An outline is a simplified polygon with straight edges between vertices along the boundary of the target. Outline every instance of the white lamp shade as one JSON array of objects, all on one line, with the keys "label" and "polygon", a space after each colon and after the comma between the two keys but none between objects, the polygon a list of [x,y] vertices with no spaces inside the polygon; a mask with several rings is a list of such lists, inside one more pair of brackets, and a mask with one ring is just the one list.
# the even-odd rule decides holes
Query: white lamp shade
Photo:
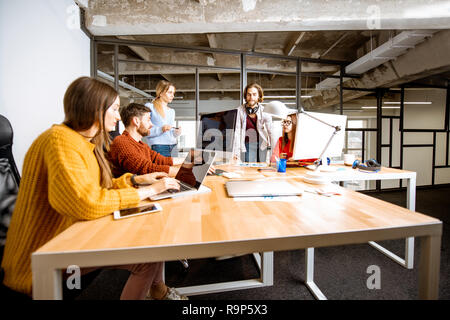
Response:
[{"label": "white lamp shade", "polygon": [[269,114],[273,116],[274,117],[282,119],[286,119],[289,114],[297,113],[296,112],[296,110],[291,109],[287,108],[285,104],[279,101],[272,101],[264,105],[264,112]]}]

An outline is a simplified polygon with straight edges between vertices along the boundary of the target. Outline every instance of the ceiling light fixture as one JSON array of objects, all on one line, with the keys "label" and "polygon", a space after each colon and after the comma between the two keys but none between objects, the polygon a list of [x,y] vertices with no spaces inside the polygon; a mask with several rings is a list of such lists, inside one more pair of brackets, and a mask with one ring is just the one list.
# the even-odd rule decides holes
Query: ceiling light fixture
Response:
[{"label": "ceiling light fixture", "polygon": [[[265,99],[296,99],[296,96],[294,95],[288,95],[284,96],[264,96]],[[301,98],[310,98],[313,96],[309,95],[301,95]]]},{"label": "ceiling light fixture", "polygon": [[[283,104],[288,105],[297,105],[297,103],[295,102],[283,102]],[[273,101],[269,102],[264,102],[260,103],[263,105],[267,105],[273,103],[271,102],[275,102]]]},{"label": "ceiling light fixture", "polygon": [[[400,109],[400,106],[384,106],[381,108],[386,109]],[[377,107],[375,106],[362,106],[361,109],[377,109]]]},{"label": "ceiling light fixture", "polygon": [[[433,103],[429,101],[427,102],[404,102],[405,105],[423,105],[425,104],[428,105]],[[393,102],[392,102],[387,101],[382,103],[386,104],[401,104],[401,102]]]}]

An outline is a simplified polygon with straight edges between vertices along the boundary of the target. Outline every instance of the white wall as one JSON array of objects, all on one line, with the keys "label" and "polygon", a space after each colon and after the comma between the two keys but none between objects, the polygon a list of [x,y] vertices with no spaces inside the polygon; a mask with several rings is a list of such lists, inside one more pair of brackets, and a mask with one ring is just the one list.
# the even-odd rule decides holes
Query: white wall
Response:
[{"label": "white wall", "polygon": [[[413,90],[405,92],[405,101],[428,101],[433,103],[430,105],[405,105],[404,129],[443,129],[445,124],[445,112],[446,90],[442,89],[428,89],[426,90]],[[404,148],[404,169],[417,172],[417,185],[431,185],[432,181],[432,154],[433,148],[429,147],[423,147],[419,148]],[[404,143],[409,144],[433,144],[433,133],[418,133],[408,132],[404,134]],[[437,139],[436,152],[436,165],[445,165],[445,140],[441,134],[439,139]],[[450,183],[449,169],[436,169],[435,184]]]},{"label": "white wall", "polygon": [[14,1],[0,1],[0,113],[8,118],[12,124],[14,131],[13,152],[20,173],[22,169],[24,156],[34,139],[53,124],[62,122],[64,118],[63,105],[63,96],[68,85],[79,76],[90,74],[90,40],[79,28],[79,16],[78,9],[72,0],[16,0]]},{"label": "white wall", "polygon": [[[445,114],[446,90],[442,89],[428,89],[418,90],[405,90],[405,102],[422,102],[429,101],[433,104],[409,105],[405,105],[404,114],[404,129],[443,129],[445,124]],[[417,172],[417,185],[432,185],[432,147],[405,147],[403,150],[403,169]],[[433,132],[405,132],[403,144],[433,144]],[[396,166],[400,165],[400,143],[399,120],[395,119],[393,122],[393,165]],[[446,157],[445,133],[438,133],[436,141],[436,165],[444,165]],[[450,168],[436,169],[435,183],[438,184],[450,183]],[[389,137],[389,120],[383,118],[382,129],[382,138],[383,144],[388,143]],[[389,152],[389,148],[382,148],[382,164],[388,167]],[[390,188],[399,186],[398,181],[382,181],[382,188]]]},{"label": "white wall", "polygon": [[[422,102],[429,101],[433,104],[409,105],[405,105],[404,116],[404,129],[444,129],[446,94],[446,90],[442,89],[406,89],[405,94],[405,102]],[[403,169],[417,172],[417,185],[432,185],[432,147],[405,147],[403,150]],[[392,140],[392,166],[400,166],[400,144],[399,119],[393,119]],[[403,144],[433,144],[433,132],[405,132]],[[436,140],[436,154],[435,165],[445,165],[446,155],[446,133],[437,133]],[[435,184],[445,184],[450,183],[450,168],[436,169],[435,178]],[[376,157],[376,132],[367,133],[366,140],[369,148],[367,158]],[[382,144],[388,144],[390,131],[389,128],[389,119],[382,119]],[[381,162],[383,166],[389,166],[389,147],[382,147],[382,153]],[[381,182],[381,188],[395,188],[399,187],[399,180],[388,180]],[[376,128],[376,112],[369,112],[359,113],[359,115],[372,116],[369,122],[369,127]],[[394,110],[384,109],[382,115],[399,115],[399,110]],[[369,189],[375,189],[375,182],[370,182],[365,185]],[[349,113],[353,118],[359,118],[358,113],[353,113]]]},{"label": "white wall", "polygon": [[423,90],[405,90],[405,102],[432,102],[432,104],[408,105],[404,105],[404,129],[443,129],[445,124],[445,111],[446,89],[425,89]]}]

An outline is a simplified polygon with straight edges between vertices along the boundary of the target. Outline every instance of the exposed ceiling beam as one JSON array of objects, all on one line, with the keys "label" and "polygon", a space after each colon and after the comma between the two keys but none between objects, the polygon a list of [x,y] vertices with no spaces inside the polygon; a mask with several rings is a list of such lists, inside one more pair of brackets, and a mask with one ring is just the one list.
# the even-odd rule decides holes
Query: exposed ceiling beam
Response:
[{"label": "exposed ceiling beam", "polygon": [[255,52],[256,48],[257,41],[258,35],[258,33],[255,33],[253,41],[252,52]]},{"label": "exposed ceiling beam", "polygon": [[[239,74],[224,74],[221,81],[217,80],[214,74],[200,76],[200,87],[202,92],[239,92],[240,88]],[[250,75],[249,81],[253,82],[258,78],[258,83],[263,87],[264,91],[278,91],[280,95],[284,95],[281,91],[288,91],[295,95],[296,82],[295,78],[281,75],[277,77],[277,81],[270,81],[268,77],[260,77],[262,78]],[[169,81],[174,82],[178,92],[195,92],[194,84],[194,75],[180,75],[174,76],[172,75]],[[152,92],[155,90],[158,79],[152,77],[151,79],[147,76],[134,77],[133,82],[129,77],[127,83],[136,87],[145,92]],[[304,93],[307,90],[311,91],[312,87],[306,88],[306,81],[302,81],[302,88]]]},{"label": "exposed ceiling beam", "polygon": [[[217,38],[216,38],[215,34],[211,34],[210,33],[206,34],[210,48],[218,48]],[[213,53],[212,54],[213,59],[214,57],[215,62],[217,62],[218,56],[217,54]],[[221,73],[217,73],[217,77],[219,81],[222,79],[222,75]]]},{"label": "exposed ceiling beam", "polygon": [[[153,53],[151,63],[144,63],[139,60],[134,60],[124,63],[120,63],[118,71],[120,75],[145,74],[178,74],[195,73],[195,66],[186,66],[190,64],[205,66],[201,68],[201,73],[217,73],[218,69],[208,68],[208,58],[211,59],[209,55],[192,55],[180,53],[176,53],[169,56],[163,53],[159,54]],[[269,59],[252,59],[248,61],[247,68],[252,69],[257,69],[276,70],[282,72],[296,72],[295,68],[292,64],[287,66],[278,64],[274,61]],[[336,72],[337,70],[336,66],[326,65],[321,65],[309,63],[302,63],[302,72],[306,72],[310,73],[317,72],[323,73]],[[113,55],[109,53],[98,55],[98,66],[100,70],[109,73],[114,73],[113,64]],[[229,65],[235,67],[239,65],[239,59],[234,57],[220,57],[220,65],[225,66]],[[221,74],[234,73],[239,73],[239,68],[234,70],[219,69]],[[175,60],[179,65],[164,65],[164,63],[169,63]],[[119,59],[131,59],[123,54],[119,54]]]},{"label": "exposed ceiling beam", "polygon": [[322,54],[321,54],[319,58],[321,58],[328,54],[336,45],[346,37],[348,33],[346,33],[344,32],[328,49]]},{"label": "exposed ceiling beam", "polygon": [[[289,40],[286,46],[283,51],[284,54],[288,56],[292,54],[292,53],[295,49],[300,43],[306,32],[295,32],[289,39]],[[270,80],[273,80],[275,78],[275,74],[270,77]]]},{"label": "exposed ceiling beam", "polygon": [[303,37],[305,36],[306,32],[295,32],[290,38],[288,43],[284,49],[284,51],[283,49],[284,54],[288,56],[292,54],[292,53],[299,44]]},{"label": "exposed ceiling beam", "polygon": [[[450,57],[447,52],[450,52],[450,30],[443,30],[434,34],[434,36],[419,44],[394,60],[383,64],[367,72],[359,79],[351,79],[344,82],[344,87],[361,88],[366,88],[393,87],[432,75],[450,71]],[[306,109],[318,109],[337,104],[339,103],[339,90],[336,88],[319,91],[321,94],[307,100],[303,104]],[[357,91],[344,91],[344,102],[348,101],[367,94],[367,92]]]},{"label": "exposed ceiling beam", "polygon": [[[151,59],[150,52],[146,49],[148,48],[137,46],[128,46],[130,49],[142,59],[146,61],[150,61]],[[137,39],[133,36],[117,36],[118,39],[127,40],[135,40]]]},{"label": "exposed ceiling beam", "polygon": [[174,83],[176,82],[173,75],[163,74],[160,75],[166,80],[170,82]]},{"label": "exposed ceiling beam", "polygon": [[388,30],[413,29],[445,29],[450,28],[450,19],[448,19],[448,1],[437,1],[409,0],[407,5],[398,5],[398,1],[383,1],[382,5],[372,0],[348,1],[334,0],[329,0],[326,5],[321,1],[308,1],[307,5],[302,4],[300,9],[298,0],[284,0],[282,5],[273,1],[248,1],[224,0],[220,1],[204,0],[191,1],[165,0],[163,8],[160,1],[148,1],[122,0],[113,2],[101,0],[89,0],[89,5],[86,11],[86,28],[95,36],[105,35],[170,34],[185,34],[188,28],[190,33],[250,32],[294,31],[365,30],[379,29]]},{"label": "exposed ceiling beam", "polygon": [[[436,31],[432,30],[417,30],[415,31],[404,31],[366,54],[345,67],[345,73],[352,74],[362,74],[387,62],[391,64],[392,60],[403,54],[408,50],[412,49],[418,44],[424,41],[427,37],[431,37]],[[338,84],[339,80],[335,78],[328,78],[318,84],[317,89],[335,88]],[[344,77],[344,82],[349,79]],[[395,73],[395,68],[391,65],[391,66]],[[336,76],[339,73],[335,73]]]}]

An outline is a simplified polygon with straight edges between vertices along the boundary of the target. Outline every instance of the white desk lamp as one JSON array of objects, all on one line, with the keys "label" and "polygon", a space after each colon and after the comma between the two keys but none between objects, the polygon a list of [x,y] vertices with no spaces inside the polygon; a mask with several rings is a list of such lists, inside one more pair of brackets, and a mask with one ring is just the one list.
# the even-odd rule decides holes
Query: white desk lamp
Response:
[{"label": "white desk lamp", "polygon": [[275,118],[286,119],[288,115],[295,113],[297,113],[297,109],[291,109],[287,108],[285,104],[279,101],[272,101],[264,105],[264,112],[269,114]]}]

